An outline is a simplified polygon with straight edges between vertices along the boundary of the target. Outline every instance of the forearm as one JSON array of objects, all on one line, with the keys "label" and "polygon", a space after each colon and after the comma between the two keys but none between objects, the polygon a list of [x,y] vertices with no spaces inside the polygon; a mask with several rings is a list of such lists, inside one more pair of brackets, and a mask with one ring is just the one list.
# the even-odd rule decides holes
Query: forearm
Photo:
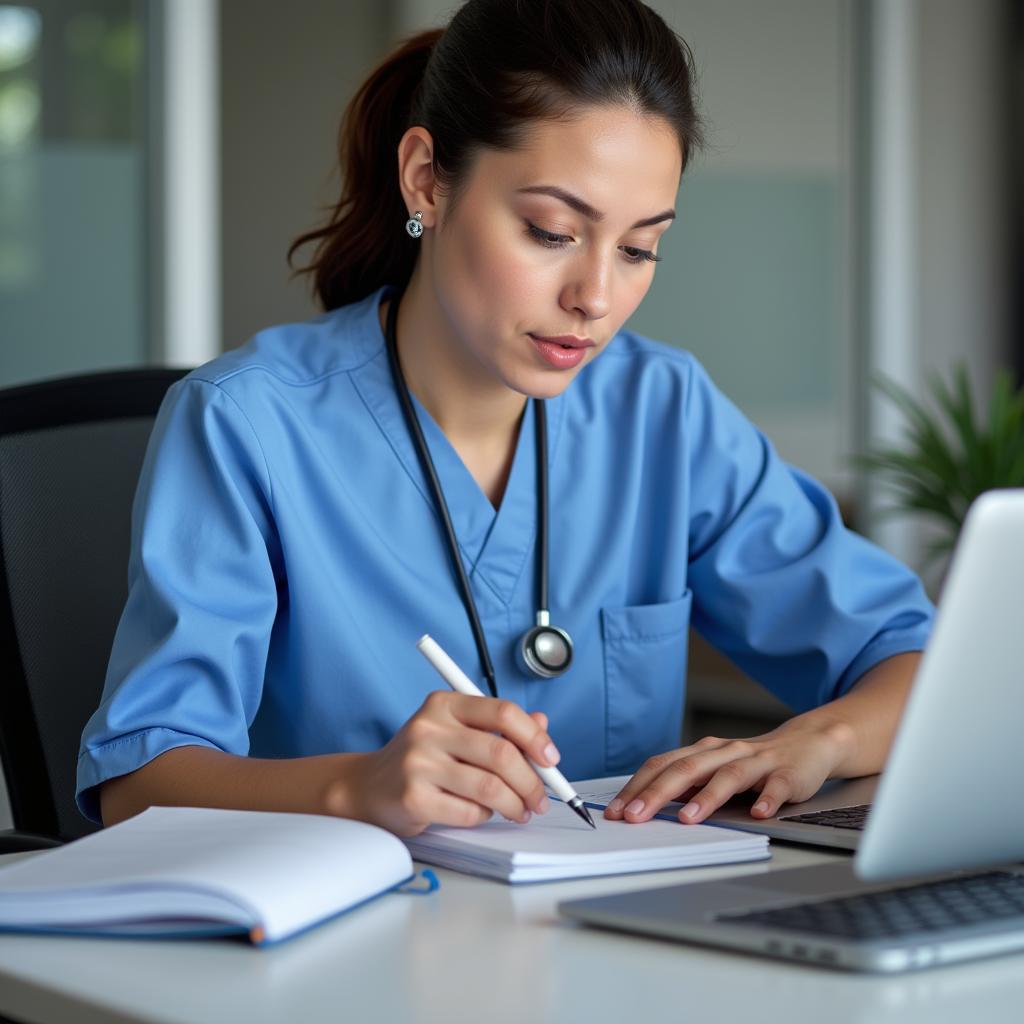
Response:
[{"label": "forearm", "polygon": [[850,778],[877,773],[883,768],[898,726],[921,656],[917,651],[890,657],[875,666],[859,679],[847,694],[794,720],[833,729],[838,742],[846,749],[832,773],[833,777]]},{"label": "forearm", "polygon": [[339,800],[339,783],[352,775],[363,754],[333,754],[290,759],[259,759],[239,756],[200,746],[184,746],[167,751],[134,772],[108,780],[101,787],[100,800],[104,825],[113,824],[155,805],[220,807],[241,809],[351,815]]}]

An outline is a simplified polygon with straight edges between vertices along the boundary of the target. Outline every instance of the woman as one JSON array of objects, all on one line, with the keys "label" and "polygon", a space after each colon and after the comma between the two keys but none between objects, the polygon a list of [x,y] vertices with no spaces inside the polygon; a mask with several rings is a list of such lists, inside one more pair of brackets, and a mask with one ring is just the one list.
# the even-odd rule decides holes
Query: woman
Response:
[{"label": "woman", "polygon": [[[606,815],[637,823],[684,794],[683,822],[699,822],[737,791],[757,790],[756,817],[813,794],[825,780],[881,769],[933,612],[913,574],[841,526],[834,502],[818,484],[782,463],[769,444],[716,389],[693,357],[620,329],[649,289],[684,167],[700,141],[689,50],[638,0],[469,0],[444,31],[417,35],[372,74],[347,110],[341,146],[344,192],[328,224],[297,242],[319,242],[311,269],[325,314],[309,323],[275,328],[196,371],[170,391],[156,424],[135,504],[129,599],[117,634],[102,704],[85,729],[79,772],[79,806],[108,825],[157,802],[305,811],[362,818],[408,836],[433,823],[474,825],[496,812],[518,822],[547,809],[543,788],[524,755],[576,778],[636,771]],[[711,738],[678,749],[689,621],[711,641],[800,713],[773,732],[743,742]],[[484,675],[498,700],[447,693],[413,645],[428,631],[473,675]]]}]

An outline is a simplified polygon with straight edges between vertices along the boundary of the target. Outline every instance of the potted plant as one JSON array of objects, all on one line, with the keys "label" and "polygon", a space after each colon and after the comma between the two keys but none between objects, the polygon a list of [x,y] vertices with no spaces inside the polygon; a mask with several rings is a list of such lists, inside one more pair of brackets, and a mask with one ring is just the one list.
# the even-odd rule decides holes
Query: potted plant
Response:
[{"label": "potted plant", "polygon": [[905,419],[903,444],[874,447],[856,461],[863,468],[879,474],[893,501],[886,514],[920,514],[939,528],[926,547],[926,566],[950,554],[970,503],[984,491],[996,488],[1024,487],[1024,388],[1016,389],[1011,374],[1005,370],[997,371],[987,409],[979,418],[972,396],[967,368],[959,363],[949,384],[936,374],[928,383],[932,409],[894,381],[883,376],[875,377],[874,385],[894,403]]}]

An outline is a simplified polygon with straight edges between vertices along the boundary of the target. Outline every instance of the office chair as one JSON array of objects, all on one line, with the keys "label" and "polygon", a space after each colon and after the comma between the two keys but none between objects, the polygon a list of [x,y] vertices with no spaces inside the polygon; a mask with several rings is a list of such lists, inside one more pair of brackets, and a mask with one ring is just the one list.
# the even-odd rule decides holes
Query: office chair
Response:
[{"label": "office chair", "polygon": [[77,756],[83,724],[98,705],[115,630],[126,598],[131,504],[154,417],[168,387],[185,374],[186,370],[147,368],[73,376],[0,390],[0,753],[15,829],[0,832],[0,853],[51,846],[89,833],[97,828],[80,814],[74,802]]}]

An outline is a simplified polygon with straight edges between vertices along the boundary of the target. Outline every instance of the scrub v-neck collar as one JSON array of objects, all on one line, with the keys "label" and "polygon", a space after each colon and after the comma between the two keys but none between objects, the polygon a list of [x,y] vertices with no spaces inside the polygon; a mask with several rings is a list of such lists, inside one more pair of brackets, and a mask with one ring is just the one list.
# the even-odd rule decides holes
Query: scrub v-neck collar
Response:
[{"label": "scrub v-neck collar", "polygon": [[[435,420],[413,394],[411,398],[441,484],[468,574],[485,585],[507,606],[512,601],[522,571],[533,550],[537,527],[536,434],[532,399],[528,402],[521,422],[511,470],[499,508],[494,507]],[[441,527],[435,503],[407,427],[391,373],[378,313],[381,292],[368,306],[367,332],[376,332],[377,353],[351,373],[355,387],[414,485],[420,492],[425,506],[424,521],[440,531]],[[561,397],[547,401],[549,473],[556,446],[564,408]]]}]

